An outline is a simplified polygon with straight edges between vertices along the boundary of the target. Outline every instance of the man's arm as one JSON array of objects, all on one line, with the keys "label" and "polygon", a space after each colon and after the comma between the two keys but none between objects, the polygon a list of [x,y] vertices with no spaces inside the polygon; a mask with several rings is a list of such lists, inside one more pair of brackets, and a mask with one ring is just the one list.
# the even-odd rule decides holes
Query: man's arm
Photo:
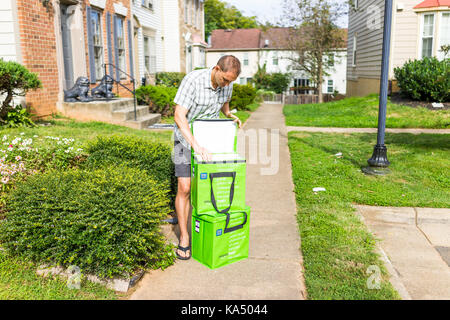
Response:
[{"label": "man's arm", "polygon": [[242,124],[240,119],[236,116],[231,113],[229,109],[229,102],[225,102],[221,109],[221,110],[224,115],[228,118],[233,118],[235,123],[236,121],[237,123],[239,128],[241,128]]},{"label": "man's arm", "polygon": [[188,112],[188,110],[180,105],[176,105],[175,107],[174,120],[180,131],[186,140],[196,153],[201,155],[203,160],[207,161],[211,161],[212,156],[210,152],[206,149],[198,145],[198,144],[191,132],[186,116]]}]

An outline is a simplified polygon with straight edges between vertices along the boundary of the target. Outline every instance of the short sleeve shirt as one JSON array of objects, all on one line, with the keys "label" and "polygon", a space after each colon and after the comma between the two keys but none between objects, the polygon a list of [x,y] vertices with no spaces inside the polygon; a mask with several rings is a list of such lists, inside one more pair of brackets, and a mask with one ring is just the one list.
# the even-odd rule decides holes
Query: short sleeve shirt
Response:
[{"label": "short sleeve shirt", "polygon": [[[233,85],[231,84],[222,88],[218,86],[217,89],[213,89],[211,81],[212,68],[195,70],[186,75],[183,79],[180,85],[174,100],[175,103],[187,109],[187,120],[190,125],[195,119],[212,119],[219,118],[220,111],[224,103],[230,101],[232,95]],[[186,148],[190,149],[190,146],[187,142],[176,124],[175,123],[174,128],[175,139],[180,141]]]}]

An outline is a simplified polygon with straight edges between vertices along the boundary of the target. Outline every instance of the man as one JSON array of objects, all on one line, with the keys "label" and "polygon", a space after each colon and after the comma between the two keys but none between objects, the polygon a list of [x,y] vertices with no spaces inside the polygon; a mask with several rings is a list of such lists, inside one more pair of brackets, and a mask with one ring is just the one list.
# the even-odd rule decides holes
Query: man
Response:
[{"label": "man", "polygon": [[240,128],[242,124],[238,117],[232,114],[229,109],[229,104],[232,94],[232,82],[236,80],[241,71],[240,62],[237,58],[231,55],[227,55],[220,58],[216,66],[210,69],[202,69],[193,71],[186,76],[181,83],[174,100],[176,104],[175,108],[174,151],[175,175],[178,181],[178,188],[175,202],[175,206],[180,232],[179,244],[176,253],[179,259],[186,260],[191,257],[188,228],[188,218],[190,210],[190,179],[191,167],[190,160],[191,148],[206,161],[211,161],[211,153],[197,143],[190,130],[189,123],[198,118],[206,118],[210,119],[219,118],[220,110],[227,118],[233,118]]}]

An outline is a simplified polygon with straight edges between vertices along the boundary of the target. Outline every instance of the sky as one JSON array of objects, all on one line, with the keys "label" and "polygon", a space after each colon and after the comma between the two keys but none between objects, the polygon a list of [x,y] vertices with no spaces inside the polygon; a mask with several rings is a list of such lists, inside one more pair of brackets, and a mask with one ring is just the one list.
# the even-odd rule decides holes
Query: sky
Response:
[{"label": "sky", "polygon": [[[235,6],[238,9],[246,16],[257,16],[258,20],[262,22],[268,21],[274,23],[274,24],[278,22],[283,13],[283,6],[284,0],[221,0]],[[340,27],[347,27],[347,17],[343,17],[338,23]],[[335,0],[341,2],[344,0]]]}]

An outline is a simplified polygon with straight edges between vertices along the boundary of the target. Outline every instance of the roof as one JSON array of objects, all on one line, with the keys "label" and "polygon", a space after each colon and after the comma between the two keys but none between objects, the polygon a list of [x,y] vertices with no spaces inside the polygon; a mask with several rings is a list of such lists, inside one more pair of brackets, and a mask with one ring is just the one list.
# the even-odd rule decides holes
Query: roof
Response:
[{"label": "roof", "polygon": [[426,8],[439,7],[446,7],[444,6],[450,7],[450,0],[425,0],[414,7],[414,9]]},{"label": "roof", "polygon": [[[288,42],[291,37],[292,39],[291,28],[276,27],[274,28],[270,28],[263,31],[255,28],[251,29],[235,29],[231,30],[223,29],[217,29],[212,31],[211,38],[211,46],[207,50],[247,50],[252,49],[256,50],[261,49],[288,49],[290,46]],[[338,29],[342,33],[342,37],[344,41],[342,48],[346,48],[347,44],[347,29]]]},{"label": "roof", "polygon": [[219,49],[258,49],[261,30],[254,28],[252,29],[217,29],[212,31],[211,38],[211,45],[210,50]]}]

